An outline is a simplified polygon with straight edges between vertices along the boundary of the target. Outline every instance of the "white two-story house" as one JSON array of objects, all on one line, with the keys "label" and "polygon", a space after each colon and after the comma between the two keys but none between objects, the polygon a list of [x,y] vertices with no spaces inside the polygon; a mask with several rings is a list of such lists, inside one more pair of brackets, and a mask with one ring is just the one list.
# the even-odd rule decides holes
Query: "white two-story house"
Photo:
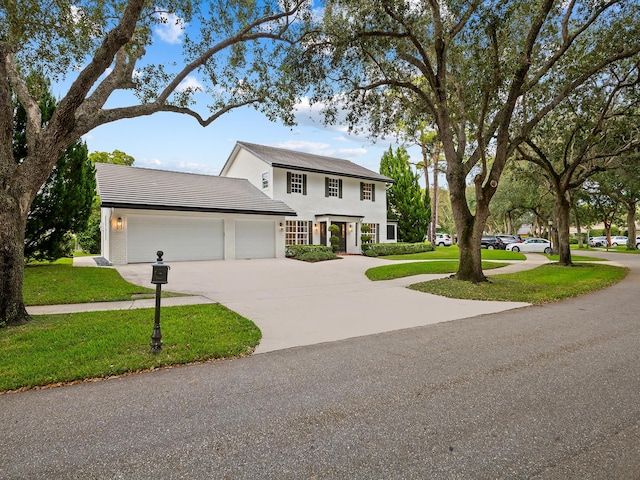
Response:
[{"label": "white two-story house", "polygon": [[163,250],[165,261],[283,258],[288,244],[330,244],[328,228],[333,224],[339,226],[340,252],[361,253],[361,229],[363,224],[369,224],[374,242],[395,242],[396,234],[395,224],[388,224],[386,217],[386,185],[393,180],[347,161],[247,143],[237,143],[219,176],[193,174],[108,164],[96,164],[98,193],[101,199],[101,255],[113,264],[143,263],[156,261],[156,251]]},{"label": "white two-story house", "polygon": [[361,227],[368,224],[373,243],[396,242],[396,224],[387,221],[386,186],[394,180],[349,161],[333,158],[243,142],[238,141],[222,170],[220,176],[246,179],[272,199],[281,201],[296,211],[296,216],[285,216],[285,245],[300,244],[330,245],[329,238],[331,234],[328,229],[332,224],[339,227],[339,251],[355,254],[361,253]]}]

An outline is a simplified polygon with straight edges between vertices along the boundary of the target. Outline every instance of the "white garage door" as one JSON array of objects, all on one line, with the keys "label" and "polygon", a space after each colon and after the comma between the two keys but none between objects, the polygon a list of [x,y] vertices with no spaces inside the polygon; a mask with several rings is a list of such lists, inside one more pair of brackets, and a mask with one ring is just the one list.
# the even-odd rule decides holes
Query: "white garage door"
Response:
[{"label": "white garage door", "polygon": [[163,250],[165,261],[206,260],[219,260],[224,258],[224,227],[223,220],[202,217],[149,215],[127,215],[127,263],[156,262],[156,251]]},{"label": "white garage door", "polygon": [[275,222],[270,220],[236,220],[235,225],[235,243],[236,259],[275,258]]}]

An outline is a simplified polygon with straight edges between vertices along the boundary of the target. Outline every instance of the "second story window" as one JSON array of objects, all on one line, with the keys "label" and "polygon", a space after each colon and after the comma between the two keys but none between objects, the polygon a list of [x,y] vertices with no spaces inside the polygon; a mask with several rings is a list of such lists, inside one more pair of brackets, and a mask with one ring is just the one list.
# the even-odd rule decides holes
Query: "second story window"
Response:
[{"label": "second story window", "polygon": [[291,172],[287,172],[287,193],[300,193],[303,195],[307,195],[307,175],[298,173]]},{"label": "second story window", "polygon": [[342,180],[333,178],[325,177],[325,197],[335,197],[342,198]]},{"label": "second story window", "polygon": [[266,172],[262,174],[262,188],[264,189],[268,189],[269,187],[269,172]]},{"label": "second story window", "polygon": [[361,200],[366,200],[375,201],[375,185],[372,183],[361,183],[360,186],[360,191],[361,195],[360,196]]}]

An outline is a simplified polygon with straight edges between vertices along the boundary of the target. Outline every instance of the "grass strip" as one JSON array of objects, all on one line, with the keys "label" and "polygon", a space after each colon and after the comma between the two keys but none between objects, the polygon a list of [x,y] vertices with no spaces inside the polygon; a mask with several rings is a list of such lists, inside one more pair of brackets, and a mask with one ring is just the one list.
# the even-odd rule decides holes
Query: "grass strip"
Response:
[{"label": "grass strip", "polygon": [[[34,264],[27,265],[24,272],[23,295],[25,305],[29,306],[84,303],[131,300],[134,296],[147,295],[151,297],[155,295],[155,289],[143,287],[125,281],[115,269],[100,267],[73,267],[69,258],[62,262]],[[178,295],[163,291],[163,298]]]},{"label": "grass strip", "polygon": [[[425,260],[448,259],[459,259],[459,248],[455,245],[450,247],[437,247],[434,251],[415,254],[398,255],[379,257],[390,260]],[[521,253],[502,250],[493,250],[481,249],[481,258],[484,260],[525,260],[526,256]]]},{"label": "grass strip", "polygon": [[516,273],[491,276],[489,282],[475,284],[450,278],[436,280],[414,284],[409,287],[414,290],[452,298],[479,300],[524,302],[534,304],[542,304],[580,295],[606,287],[621,281],[628,272],[627,268],[598,264],[582,264],[570,267],[564,267],[557,264],[547,264],[534,269]]},{"label": "grass strip", "polygon": [[164,366],[239,356],[251,353],[261,338],[261,332],[254,323],[219,304],[163,307],[161,312],[162,350],[158,353],[152,353],[149,345],[154,321],[154,309],[146,309],[35,316],[32,321],[25,325],[0,329],[0,391],[12,390],[105,377],[146,370]]},{"label": "grass strip", "polygon": [[[380,266],[368,269],[365,274],[371,281],[388,280],[422,274],[442,274],[457,272],[459,261],[445,261],[433,261],[413,262]],[[490,262],[482,262],[482,268],[485,270],[507,266],[509,263]]]},{"label": "grass strip", "polygon": [[[572,262],[601,262],[606,261],[608,260],[602,258],[585,256],[575,255],[571,255]],[[552,262],[556,262],[559,261],[559,255],[547,255],[547,256]]]}]

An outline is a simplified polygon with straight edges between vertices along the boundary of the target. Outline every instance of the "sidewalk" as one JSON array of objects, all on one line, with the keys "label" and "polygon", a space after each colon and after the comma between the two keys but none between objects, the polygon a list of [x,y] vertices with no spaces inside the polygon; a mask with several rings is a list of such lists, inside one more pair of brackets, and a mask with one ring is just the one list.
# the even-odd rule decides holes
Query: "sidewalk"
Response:
[{"label": "sidewalk", "polygon": [[[155,308],[155,298],[140,299],[127,301],[104,302],[73,304],[34,306],[27,307],[27,312],[31,315],[63,314],[90,311],[127,310],[132,309],[151,308]],[[191,305],[217,303],[212,300],[203,296],[186,296],[180,297],[161,298],[161,306],[168,306]]]}]

